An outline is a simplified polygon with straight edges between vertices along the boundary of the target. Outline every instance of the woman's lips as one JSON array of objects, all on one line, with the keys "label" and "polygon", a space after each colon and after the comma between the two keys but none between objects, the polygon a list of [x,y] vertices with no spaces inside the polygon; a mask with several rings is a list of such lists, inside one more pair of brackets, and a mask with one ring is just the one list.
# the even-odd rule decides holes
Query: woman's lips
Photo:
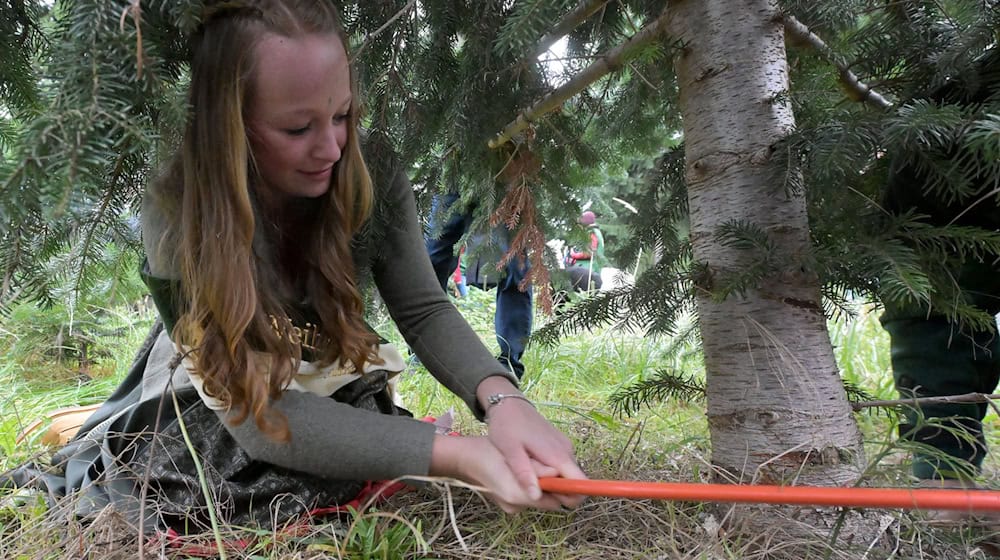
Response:
[{"label": "woman's lips", "polygon": [[330,177],[332,169],[332,167],[331,167],[318,171],[302,171],[303,174],[311,178],[318,179],[326,179]]}]

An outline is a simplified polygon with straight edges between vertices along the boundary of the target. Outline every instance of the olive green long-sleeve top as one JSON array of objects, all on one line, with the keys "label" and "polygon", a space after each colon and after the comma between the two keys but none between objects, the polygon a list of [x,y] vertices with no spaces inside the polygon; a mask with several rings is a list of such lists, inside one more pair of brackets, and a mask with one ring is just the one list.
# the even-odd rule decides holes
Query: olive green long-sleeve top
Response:
[{"label": "olive green long-sleeve top", "polygon": [[[484,414],[474,395],[478,384],[488,376],[503,375],[516,384],[518,380],[498,363],[438,285],[427,255],[411,189],[405,175],[399,171],[381,176],[374,172],[376,202],[365,238],[354,246],[360,285],[372,280],[405,340],[435,378],[466,402],[478,419]],[[425,422],[357,409],[322,395],[288,389],[272,406],[287,416],[291,437],[290,443],[278,443],[265,436],[250,419],[235,427],[225,423],[236,442],[256,460],[332,479],[389,479],[406,475],[428,474],[435,427]],[[169,299],[179,294],[176,269],[161,240],[167,218],[148,192],[143,206],[143,235],[148,265],[144,275],[168,327],[172,325],[178,305]],[[174,288],[164,296],[164,284],[174,284]],[[221,420],[226,412],[217,411]]]}]

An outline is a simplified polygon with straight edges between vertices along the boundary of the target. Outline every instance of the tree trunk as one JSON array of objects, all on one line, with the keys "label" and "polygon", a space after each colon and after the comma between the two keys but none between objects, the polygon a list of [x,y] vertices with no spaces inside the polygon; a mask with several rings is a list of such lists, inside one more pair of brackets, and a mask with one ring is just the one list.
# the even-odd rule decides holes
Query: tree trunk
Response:
[{"label": "tree trunk", "polygon": [[[794,129],[794,116],[787,99],[789,80],[782,24],[774,0],[680,0],[671,2],[670,37],[683,45],[675,61],[683,120],[692,240],[695,260],[706,268],[697,303],[705,355],[712,462],[734,480],[757,483],[843,485],[857,481],[864,461],[860,436],[840,380],[822,309],[818,278],[808,267],[810,248],[805,195],[786,188],[789,169],[772,156],[779,142]],[[767,234],[772,264],[760,285],[720,300],[711,293],[758,260],[747,250],[718,242],[719,227],[724,224],[745,224]]]}]

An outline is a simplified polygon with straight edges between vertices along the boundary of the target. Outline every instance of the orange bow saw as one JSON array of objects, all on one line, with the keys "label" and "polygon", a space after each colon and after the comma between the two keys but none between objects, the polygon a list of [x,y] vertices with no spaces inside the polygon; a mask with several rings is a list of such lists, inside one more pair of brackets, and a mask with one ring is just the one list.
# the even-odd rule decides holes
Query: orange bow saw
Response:
[{"label": "orange bow saw", "polygon": [[542,490],[553,493],[611,497],[695,501],[780,504],[810,506],[895,508],[912,509],[976,511],[1000,511],[1000,492],[983,490],[941,489],[864,488],[858,487],[845,488],[805,486],[739,485],[696,483],[669,483],[599,480],[581,480],[558,478],[539,478],[539,484]]}]

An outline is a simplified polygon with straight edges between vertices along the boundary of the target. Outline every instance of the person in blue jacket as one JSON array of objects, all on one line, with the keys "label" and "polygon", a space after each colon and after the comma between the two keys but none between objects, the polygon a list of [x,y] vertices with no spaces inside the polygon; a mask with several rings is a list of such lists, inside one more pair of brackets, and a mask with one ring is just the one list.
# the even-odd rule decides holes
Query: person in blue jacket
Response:
[{"label": "person in blue jacket", "polygon": [[[494,316],[495,331],[500,350],[498,358],[499,362],[519,379],[523,377],[525,369],[522,359],[531,332],[533,315],[532,292],[530,283],[523,292],[520,285],[530,270],[530,264],[526,258],[516,258],[510,260],[503,272],[495,271],[492,280],[486,265],[470,262],[467,268],[467,284],[488,288],[496,286],[496,308]],[[447,291],[448,279],[458,264],[459,258],[454,248],[470,228],[475,210],[474,204],[464,208],[455,207],[461,196],[456,191],[441,195],[436,195],[432,203],[432,221],[426,241],[426,248],[436,275],[443,290]],[[506,230],[497,227],[492,236],[502,254],[509,250],[509,236]],[[476,283],[473,279],[484,274],[468,274],[469,270],[485,272],[485,281]],[[435,219],[443,219],[444,223],[437,227]]]}]

